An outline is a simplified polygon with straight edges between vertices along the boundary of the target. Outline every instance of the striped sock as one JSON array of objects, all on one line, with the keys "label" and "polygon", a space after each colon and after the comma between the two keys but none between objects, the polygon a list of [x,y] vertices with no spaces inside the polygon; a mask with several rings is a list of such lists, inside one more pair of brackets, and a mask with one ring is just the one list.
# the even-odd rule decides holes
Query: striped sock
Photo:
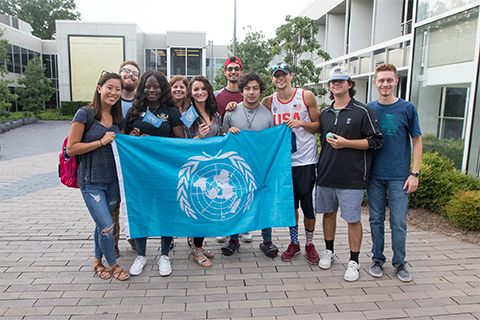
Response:
[{"label": "striped sock", "polygon": [[313,241],[314,231],[309,231],[305,229],[306,239],[306,246],[308,246],[308,245],[313,243]]},{"label": "striped sock", "polygon": [[298,237],[298,224],[297,226],[291,227],[289,227],[291,242],[296,243],[294,244],[299,244]]}]

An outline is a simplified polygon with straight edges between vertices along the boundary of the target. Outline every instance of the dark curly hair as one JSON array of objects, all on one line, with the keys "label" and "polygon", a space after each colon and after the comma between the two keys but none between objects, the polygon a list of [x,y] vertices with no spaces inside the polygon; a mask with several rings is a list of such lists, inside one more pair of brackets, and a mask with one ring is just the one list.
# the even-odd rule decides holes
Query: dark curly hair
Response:
[{"label": "dark curly hair", "polygon": [[138,82],[137,88],[136,88],[134,101],[132,105],[127,114],[129,116],[129,120],[127,124],[127,134],[131,131],[133,121],[134,121],[139,114],[146,111],[148,105],[148,101],[146,102],[145,92],[144,94],[146,80],[151,76],[155,77],[158,82],[160,86],[161,91],[160,104],[161,107],[176,107],[171,93],[171,88],[165,76],[162,72],[155,70],[148,70],[143,73]]},{"label": "dark curly hair", "polygon": [[208,93],[208,97],[205,106],[205,110],[211,118],[218,112],[217,104],[212,85],[210,83],[207,78],[201,75],[195,75],[190,81],[188,86],[187,93],[188,100],[194,107],[196,111],[199,116],[192,125],[191,129],[194,131],[197,130],[199,125],[205,121],[201,121],[202,117],[196,105],[192,95],[192,88],[194,82],[199,81],[203,83],[206,88]]},{"label": "dark curly hair", "polygon": [[[88,105],[93,108],[94,112],[94,116],[96,120],[100,122],[102,115],[101,96],[98,91],[98,87],[96,87],[94,96],[93,101]],[[110,113],[112,116],[112,120],[114,124],[120,124],[123,118],[122,111],[121,102],[121,98],[111,107]],[[116,73],[107,73],[100,78],[97,85],[101,88],[109,79],[115,79],[120,80],[120,84],[123,90],[123,84],[120,76]]]},{"label": "dark curly hair", "polygon": [[265,89],[265,83],[258,73],[254,72],[250,72],[241,76],[238,81],[238,86],[240,93],[243,93],[243,89],[246,84],[250,81],[255,81],[259,84],[260,90],[260,94],[261,92],[262,94]]}]

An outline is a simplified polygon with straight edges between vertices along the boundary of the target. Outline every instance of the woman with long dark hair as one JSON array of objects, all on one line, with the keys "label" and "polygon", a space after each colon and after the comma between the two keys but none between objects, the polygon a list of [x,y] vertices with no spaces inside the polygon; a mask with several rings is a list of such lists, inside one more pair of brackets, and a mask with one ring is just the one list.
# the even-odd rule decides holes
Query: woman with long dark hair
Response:
[{"label": "woman with long dark hair", "polygon": [[[212,87],[207,78],[198,74],[197,76],[193,77],[189,83],[187,94],[188,100],[195,109],[199,116],[189,128],[185,127],[185,131],[187,138],[202,139],[220,135],[221,123],[221,119]],[[202,267],[211,267],[213,263],[208,259],[214,257],[213,253],[204,249],[203,244],[204,237],[195,237],[193,240],[193,250],[194,260]]]},{"label": "woman with long dark hair", "polygon": [[[138,83],[132,108],[127,112],[127,131],[130,135],[141,136],[152,135],[150,136],[185,138],[185,136],[180,112],[176,107],[172,98],[170,86],[165,76],[159,71],[147,70],[141,77]],[[138,238],[134,239],[138,255],[130,269],[130,275],[140,275],[147,261],[146,254],[146,248],[147,238]],[[161,255],[158,261],[160,276],[167,276],[171,274],[172,270],[168,255],[173,237],[162,237],[161,242]],[[157,127],[147,121],[142,121],[148,111],[162,120],[161,126]]]},{"label": "woman with long dark hair", "polygon": [[[94,241],[95,247],[94,270],[101,279],[107,279],[112,276],[121,281],[128,279],[130,275],[116,263],[113,232],[113,224],[111,215],[119,195],[119,188],[114,158],[111,146],[116,134],[124,132],[125,122],[122,115],[121,102],[122,79],[117,73],[108,73],[100,78],[95,93],[93,101],[88,107],[93,109],[95,119],[88,131],[84,133],[87,117],[87,111],[83,108],[78,110],[71,124],[66,151],[69,156],[81,155],[80,165],[78,169],[78,184],[87,207],[95,223]],[[101,263],[104,256],[110,268],[110,271]]]}]

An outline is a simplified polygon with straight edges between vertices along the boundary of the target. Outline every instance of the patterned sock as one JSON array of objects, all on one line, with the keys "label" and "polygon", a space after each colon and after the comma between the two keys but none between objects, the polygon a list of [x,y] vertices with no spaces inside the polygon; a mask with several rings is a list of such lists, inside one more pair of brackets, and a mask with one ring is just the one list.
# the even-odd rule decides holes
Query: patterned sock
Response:
[{"label": "patterned sock", "polygon": [[298,224],[297,226],[291,227],[289,227],[291,242],[296,243],[294,244],[299,244],[298,237]]},{"label": "patterned sock", "polygon": [[312,231],[308,231],[310,230],[305,229],[306,239],[306,246],[308,246],[308,245],[313,243],[314,230]]},{"label": "patterned sock", "polygon": [[326,248],[327,250],[331,250],[333,254],[334,250],[334,240],[325,240]]},{"label": "patterned sock", "polygon": [[350,251],[350,260],[352,260],[356,262],[358,265],[359,261],[359,252],[356,252]]},{"label": "patterned sock", "polygon": [[263,241],[263,245],[264,245],[266,246],[274,243],[272,241],[269,241],[269,242]]},{"label": "patterned sock", "polygon": [[239,239],[235,240],[230,239],[229,242],[235,245],[238,245],[239,241]]}]

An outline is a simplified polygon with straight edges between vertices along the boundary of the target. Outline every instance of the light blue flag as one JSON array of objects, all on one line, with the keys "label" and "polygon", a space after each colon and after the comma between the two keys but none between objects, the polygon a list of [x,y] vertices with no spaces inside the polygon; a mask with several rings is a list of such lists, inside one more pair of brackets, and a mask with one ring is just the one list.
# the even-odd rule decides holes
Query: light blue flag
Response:
[{"label": "light blue flag", "polygon": [[191,105],[189,109],[180,117],[181,121],[189,128],[198,117],[198,115],[193,105]]},{"label": "light blue flag", "polygon": [[152,125],[157,128],[159,128],[163,122],[163,119],[161,119],[155,115],[149,110],[147,108],[147,112],[146,110],[145,115],[142,121],[146,122]]},{"label": "light blue flag", "polygon": [[295,225],[294,205],[291,166],[291,131],[285,124],[262,131],[243,131],[235,135],[231,134],[205,139],[187,139],[155,137],[151,136],[139,137],[118,134],[113,145],[119,180],[127,238],[162,236],[197,237],[210,237],[234,234],[271,227],[286,227]]}]

